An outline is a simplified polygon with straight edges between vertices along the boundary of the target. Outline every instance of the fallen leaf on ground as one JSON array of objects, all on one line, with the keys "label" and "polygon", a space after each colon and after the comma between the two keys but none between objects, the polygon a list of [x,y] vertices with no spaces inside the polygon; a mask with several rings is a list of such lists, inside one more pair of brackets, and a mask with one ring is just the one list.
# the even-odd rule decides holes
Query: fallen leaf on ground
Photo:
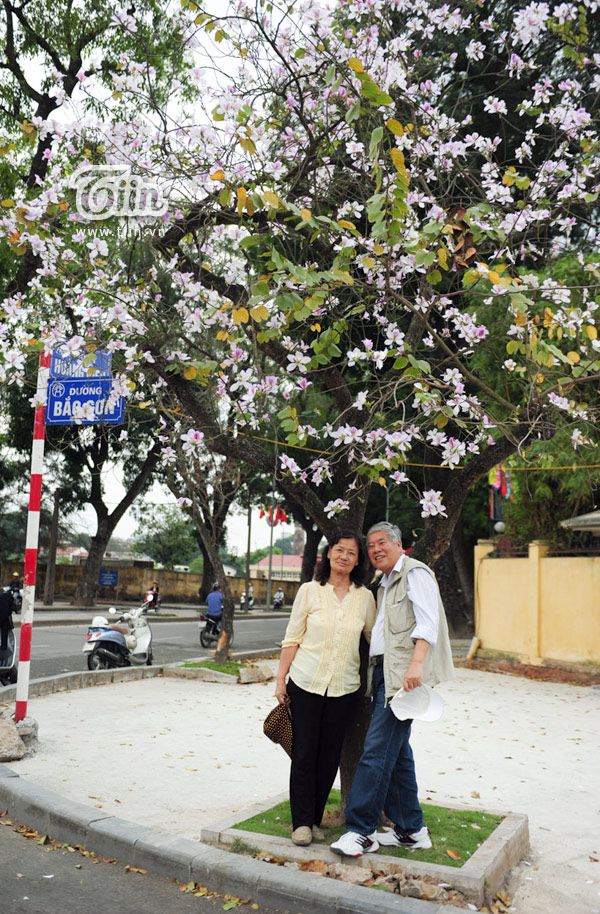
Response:
[{"label": "fallen leaf on ground", "polygon": [[455,850],[451,849],[447,849],[446,854],[451,858],[455,860],[457,860],[461,859],[461,855]]},{"label": "fallen leaf on ground", "polygon": [[329,869],[328,865],[324,860],[314,859],[300,863],[300,871],[317,873],[323,875],[327,875]]}]

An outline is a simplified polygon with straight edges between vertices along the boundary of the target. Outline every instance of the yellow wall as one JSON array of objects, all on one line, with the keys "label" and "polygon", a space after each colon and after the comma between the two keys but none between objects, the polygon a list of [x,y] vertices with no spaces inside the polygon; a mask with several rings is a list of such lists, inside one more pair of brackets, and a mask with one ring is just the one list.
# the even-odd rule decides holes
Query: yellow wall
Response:
[{"label": "yellow wall", "polygon": [[600,661],[600,557],[549,557],[544,543],[530,543],[527,557],[518,558],[489,557],[494,545],[492,541],[480,541],[475,550],[475,615],[476,635],[485,649],[501,651],[534,663],[549,660],[579,662]]},{"label": "yellow wall", "polygon": [[[175,602],[199,604],[198,592],[202,579],[202,575],[171,571],[129,567],[118,567],[118,588],[106,587],[98,587],[96,596],[101,600],[132,601],[141,600],[145,592],[155,579],[159,581],[160,595],[164,603]],[[82,566],[56,565],[55,590],[56,600],[72,598],[81,575]],[[274,573],[272,581],[272,594],[281,583],[287,605],[292,602],[300,585],[299,582],[280,581]],[[13,570],[23,577],[23,564],[14,562],[3,564],[0,584],[9,584]],[[265,604],[267,592],[267,580],[252,580],[253,594],[256,604]],[[229,581],[234,599],[237,602],[245,588],[245,578],[229,577]],[[43,600],[45,577],[45,567],[38,565],[36,579],[36,600]],[[105,564],[102,569],[111,569],[110,564]]]},{"label": "yellow wall", "polygon": [[576,661],[600,661],[600,557],[576,557],[547,557],[542,559],[542,603],[544,610],[541,631],[541,656]]}]

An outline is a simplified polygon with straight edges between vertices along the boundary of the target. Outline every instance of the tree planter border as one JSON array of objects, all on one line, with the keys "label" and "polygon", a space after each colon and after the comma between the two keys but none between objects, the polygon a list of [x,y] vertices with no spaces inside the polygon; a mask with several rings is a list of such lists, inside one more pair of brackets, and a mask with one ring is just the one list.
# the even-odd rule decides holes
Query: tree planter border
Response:
[{"label": "tree planter border", "polygon": [[[387,874],[404,873],[408,875],[433,877],[462,892],[470,902],[480,906],[489,901],[501,889],[513,867],[518,864],[529,849],[528,816],[521,814],[486,809],[480,811],[503,816],[502,821],[471,857],[460,867],[449,867],[438,864],[388,856],[379,851],[376,855],[353,858],[336,856],[325,844],[313,844],[307,847],[296,847],[290,839],[246,831],[235,827],[235,822],[231,816],[212,827],[201,829],[201,841],[212,846],[231,850],[234,841],[241,840],[285,861],[300,863],[313,859],[334,863],[342,861],[347,864],[368,868],[373,864]],[[244,812],[246,819],[267,811],[275,805],[288,798],[288,794],[281,794]],[[466,810],[471,807],[443,804],[449,809]]]}]

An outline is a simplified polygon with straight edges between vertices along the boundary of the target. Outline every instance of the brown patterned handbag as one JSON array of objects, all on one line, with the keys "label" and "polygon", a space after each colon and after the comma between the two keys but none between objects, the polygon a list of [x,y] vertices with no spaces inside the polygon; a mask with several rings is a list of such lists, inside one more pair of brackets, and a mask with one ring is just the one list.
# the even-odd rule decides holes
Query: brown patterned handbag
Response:
[{"label": "brown patterned handbag", "polygon": [[275,743],[280,744],[290,757],[292,753],[292,730],[291,711],[288,700],[283,704],[278,704],[267,716],[263,725],[263,731],[265,735]]}]

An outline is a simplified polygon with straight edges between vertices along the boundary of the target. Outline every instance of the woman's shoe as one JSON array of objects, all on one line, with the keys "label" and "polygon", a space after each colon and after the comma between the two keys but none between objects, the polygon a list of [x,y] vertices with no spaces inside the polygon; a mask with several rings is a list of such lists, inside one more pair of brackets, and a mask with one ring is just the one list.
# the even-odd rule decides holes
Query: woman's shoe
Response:
[{"label": "woman's shoe", "polygon": [[292,841],[295,845],[302,846],[307,846],[311,844],[313,836],[312,828],[308,826],[300,826],[293,831],[292,836]]},{"label": "woman's shoe", "polygon": [[325,839],[325,835],[323,831],[319,826],[313,825],[312,830],[312,834],[313,840],[324,841]]}]

